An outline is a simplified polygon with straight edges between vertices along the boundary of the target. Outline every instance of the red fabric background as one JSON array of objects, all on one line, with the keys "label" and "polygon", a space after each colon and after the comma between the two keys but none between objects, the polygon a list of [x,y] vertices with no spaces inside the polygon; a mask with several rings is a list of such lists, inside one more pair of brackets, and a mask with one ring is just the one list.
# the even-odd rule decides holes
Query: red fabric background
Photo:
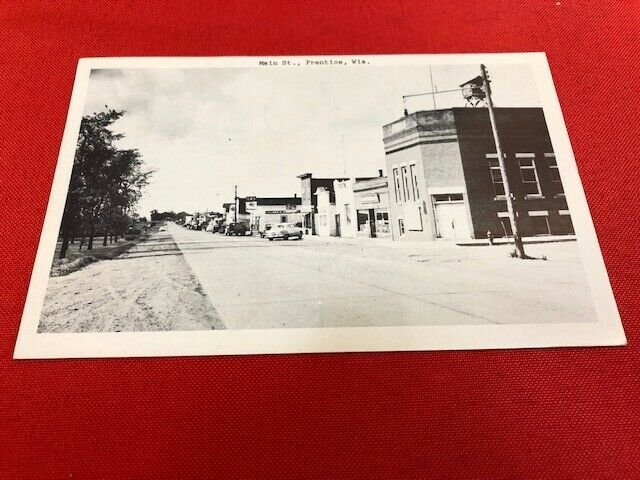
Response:
[{"label": "red fabric background", "polygon": [[[638,207],[639,110],[637,79],[640,10],[637,2],[541,1],[537,2],[475,1],[305,2],[205,2],[156,0],[135,7],[134,2],[5,2],[0,5],[0,236],[4,243],[0,256],[0,478],[283,478],[640,478],[640,395]],[[630,345],[622,348],[567,349],[469,352],[300,355],[195,358],[15,361],[11,358],[61,139],[78,58],[89,56],[139,56],[501,52],[546,50]]]}]

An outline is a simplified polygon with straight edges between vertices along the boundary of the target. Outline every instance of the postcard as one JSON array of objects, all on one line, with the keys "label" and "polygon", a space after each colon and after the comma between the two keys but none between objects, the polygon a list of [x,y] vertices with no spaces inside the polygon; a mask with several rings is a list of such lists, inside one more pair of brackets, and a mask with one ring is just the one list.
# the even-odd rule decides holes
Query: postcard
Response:
[{"label": "postcard", "polygon": [[435,350],[620,345],[627,343],[544,52],[505,54],[178,58],[87,58],[79,61],[64,135],[14,354],[14,358],[126,357],[317,352]]}]

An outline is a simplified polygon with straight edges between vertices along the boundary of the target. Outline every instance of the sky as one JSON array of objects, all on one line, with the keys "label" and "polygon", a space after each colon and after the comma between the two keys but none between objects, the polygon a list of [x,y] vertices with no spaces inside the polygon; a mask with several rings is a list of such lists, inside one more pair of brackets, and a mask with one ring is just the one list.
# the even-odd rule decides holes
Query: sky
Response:
[{"label": "sky", "polygon": [[[319,177],[376,176],[379,169],[385,169],[382,126],[403,117],[402,95],[431,91],[429,66],[386,66],[356,65],[345,67],[265,67],[245,68],[92,70],[83,113],[103,111],[106,107],[125,110],[127,114],[114,124],[114,130],[125,135],[119,146],[139,149],[147,168],[155,170],[151,183],[146,189],[137,210],[143,216],[153,209],[191,212],[221,209],[222,203],[233,201],[235,184],[240,196],[292,196],[300,190],[299,174],[310,172]],[[488,66],[494,102],[497,107],[540,107],[539,97],[529,65],[521,64]],[[479,65],[433,65],[431,69],[436,90],[450,90],[479,74]],[[459,92],[436,95],[437,109],[465,105]],[[408,112],[433,109],[432,96],[407,99]]]}]

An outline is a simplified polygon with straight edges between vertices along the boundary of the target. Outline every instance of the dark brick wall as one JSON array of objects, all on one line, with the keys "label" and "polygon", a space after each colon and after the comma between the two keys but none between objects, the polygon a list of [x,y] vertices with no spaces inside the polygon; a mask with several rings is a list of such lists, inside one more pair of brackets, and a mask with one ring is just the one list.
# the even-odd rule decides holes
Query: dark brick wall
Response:
[{"label": "dark brick wall", "polygon": [[[550,213],[548,218],[552,234],[571,233],[571,228],[569,216],[559,216],[558,211],[567,209],[566,199],[559,195],[558,183],[552,182],[547,159],[543,155],[553,151],[542,108],[497,108],[496,119],[503,149],[507,156],[507,174],[520,212],[522,234],[526,236],[535,234],[536,220],[530,219],[526,212],[533,210],[546,210]],[[487,108],[456,108],[454,111],[471,216],[475,238],[484,238],[489,229],[496,236],[503,235],[503,228],[497,213],[506,211],[506,200],[496,200],[488,161],[486,154],[496,152]],[[523,187],[518,163],[514,153],[534,153],[542,198],[524,198]]]},{"label": "dark brick wall", "polygon": [[315,193],[319,187],[323,187],[327,189],[330,193],[330,202],[335,203],[334,181],[337,178],[312,178],[311,183],[311,188],[312,202],[315,207],[317,207],[317,196],[315,196]]}]

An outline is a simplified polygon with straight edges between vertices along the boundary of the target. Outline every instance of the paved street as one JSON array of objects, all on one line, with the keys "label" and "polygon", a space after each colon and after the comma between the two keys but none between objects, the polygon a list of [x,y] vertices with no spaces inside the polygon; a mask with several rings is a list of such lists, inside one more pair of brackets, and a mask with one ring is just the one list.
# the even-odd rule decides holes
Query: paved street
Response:
[{"label": "paved street", "polygon": [[255,237],[231,237],[188,230],[169,223],[169,231],[227,328],[378,326],[552,322],[566,321],[570,318],[580,321],[595,321],[583,270],[578,260],[576,242],[528,246],[530,253],[542,252],[550,257],[549,261],[521,261],[508,257],[509,246],[491,247],[459,247],[449,244],[399,246],[386,241],[376,245],[375,240],[323,239],[307,236],[301,241],[269,241]]},{"label": "paved street", "polygon": [[97,262],[67,276],[51,278],[40,331],[87,331],[228,329],[291,327],[389,326],[463,324],[492,324],[596,321],[575,242],[527,245],[528,254],[548,257],[549,261],[519,260],[508,257],[511,246],[461,247],[448,243],[408,244],[372,239],[328,239],[306,236],[301,240],[269,241],[255,237],[231,237],[186,229],[169,223],[166,232],[160,232],[117,259]]}]

